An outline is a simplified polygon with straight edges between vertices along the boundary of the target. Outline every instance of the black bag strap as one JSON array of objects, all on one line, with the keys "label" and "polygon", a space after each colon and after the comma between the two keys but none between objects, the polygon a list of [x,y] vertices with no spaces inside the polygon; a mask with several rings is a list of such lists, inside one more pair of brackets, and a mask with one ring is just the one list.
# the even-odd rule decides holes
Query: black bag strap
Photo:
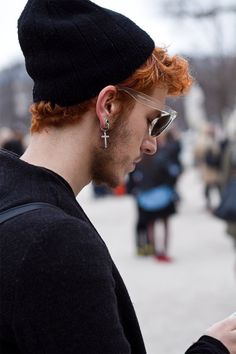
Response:
[{"label": "black bag strap", "polygon": [[34,202],[32,203],[24,204],[11,208],[0,213],[0,224],[4,223],[4,222],[17,216],[28,212],[31,211],[44,208],[47,207],[52,207],[61,210],[60,208],[52,204],[40,202]]}]

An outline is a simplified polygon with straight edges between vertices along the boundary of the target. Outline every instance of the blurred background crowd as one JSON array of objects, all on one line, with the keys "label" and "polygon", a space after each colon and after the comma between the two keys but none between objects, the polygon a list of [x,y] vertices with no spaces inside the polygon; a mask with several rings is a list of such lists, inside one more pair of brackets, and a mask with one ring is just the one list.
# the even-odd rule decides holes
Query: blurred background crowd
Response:
[{"label": "blurred background crowd", "polygon": [[[221,203],[226,190],[230,188],[230,194],[236,197],[235,184],[231,181],[235,179],[236,171],[236,56],[235,34],[236,28],[236,7],[233,1],[198,0],[191,4],[185,0],[163,0],[159,2],[152,0],[140,4],[134,12],[133,0],[129,0],[125,6],[111,0],[108,6],[122,12],[132,13],[131,17],[151,33],[153,37],[162,35],[167,45],[171,42],[170,51],[173,49],[189,59],[195,81],[192,90],[185,98],[169,99],[167,103],[178,112],[178,118],[172,128],[158,139],[158,153],[154,156],[145,158],[123,184],[112,191],[104,186],[91,186],[94,197],[132,195],[136,203],[137,219],[135,229],[135,246],[137,255],[153,255],[160,261],[168,262],[172,260],[168,253],[170,237],[169,218],[178,212],[178,206],[181,201],[181,195],[178,190],[178,183],[187,168],[191,167],[196,169],[201,177],[203,185],[202,191],[205,201],[205,212],[219,216],[215,211]],[[6,58],[1,57],[0,66],[0,146],[21,156],[29,141],[29,133],[30,119],[29,108],[31,101],[32,83],[25,70],[19,48],[12,52],[12,57],[7,58],[9,48],[5,44]],[[228,233],[236,240],[236,221],[234,214],[229,217],[220,217],[226,221]],[[157,241],[155,226],[158,221],[163,225],[162,237]],[[106,0],[98,0],[98,4],[106,6]],[[22,4],[21,9],[26,1],[21,0]],[[142,11],[144,16],[139,16]]]},{"label": "blurred background crowd", "polygon": [[[236,5],[234,0],[198,0],[191,2],[184,0],[151,0],[138,2],[129,0],[124,3],[113,0],[98,0],[97,3],[121,12],[126,13],[151,34],[159,44],[164,43],[169,46],[169,50],[185,56],[190,62],[195,82],[189,94],[185,98],[169,99],[167,104],[178,112],[178,117],[172,127],[158,139],[158,152],[153,156],[147,156],[137,166],[135,171],[128,176],[124,184],[112,190],[104,186],[89,185],[89,198],[95,204],[109,200],[131,198],[134,203],[129,205],[135,209],[135,219],[131,221],[131,233],[124,236],[132,241],[132,251],[139,260],[154,258],[157,264],[175,263],[175,255],[171,255],[172,232],[171,221],[173,216],[177,219],[184,202],[183,192],[187,187],[190,195],[195,180],[191,178],[185,187],[185,175],[193,173],[201,183],[200,193],[203,201],[203,212],[210,219],[217,223],[220,217],[225,226],[221,237],[230,236],[230,245],[236,250],[236,115]],[[0,30],[1,46],[0,71],[0,147],[21,155],[29,142],[29,132],[30,120],[29,107],[31,103],[32,83],[25,70],[20,50],[16,41],[6,41],[7,29]],[[14,33],[17,37],[16,22],[18,14],[14,12],[10,3],[0,5],[0,21],[2,25],[10,18],[14,20]],[[109,203],[103,214],[111,216]],[[18,4],[20,12],[26,1],[21,0]],[[100,212],[96,209],[93,219],[96,225],[96,216]],[[206,224],[206,233],[211,233],[211,229]],[[235,263],[231,272],[236,276]],[[126,217],[129,223],[129,209],[125,209],[128,213]],[[167,351],[171,354],[175,354],[175,349]],[[122,266],[122,256],[118,262]],[[119,220],[119,207],[116,211]],[[8,10],[11,16],[5,16]],[[222,313],[222,317],[228,314]],[[4,49],[6,54],[4,59]]]},{"label": "blurred background crowd", "polygon": [[[212,121],[205,121],[201,125],[199,130],[188,128],[182,130],[176,125],[170,128],[158,138],[158,146],[157,153],[152,156],[146,155],[141,162],[137,164],[135,171],[128,176],[124,184],[112,189],[105,186],[91,184],[94,199],[109,196],[119,197],[127,195],[133,196],[136,203],[137,219],[134,234],[136,251],[137,255],[142,256],[153,255],[158,261],[169,262],[173,261],[168,254],[168,248],[170,236],[169,227],[169,218],[178,212],[178,205],[181,201],[181,195],[178,190],[178,181],[187,169],[192,168],[198,172],[203,184],[202,192],[205,200],[205,212],[213,215],[222,202],[223,195],[229,184],[236,181],[236,112],[228,132],[224,126]],[[0,147],[12,152],[20,156],[24,153],[30,138],[29,133],[25,134],[20,128],[11,128],[9,124],[0,128]],[[219,216],[226,221],[227,233],[232,236],[236,248],[236,192],[235,183],[230,188],[232,209],[230,217]],[[156,235],[156,222],[162,223],[163,229],[161,235]],[[13,125],[17,126],[17,119]]]}]

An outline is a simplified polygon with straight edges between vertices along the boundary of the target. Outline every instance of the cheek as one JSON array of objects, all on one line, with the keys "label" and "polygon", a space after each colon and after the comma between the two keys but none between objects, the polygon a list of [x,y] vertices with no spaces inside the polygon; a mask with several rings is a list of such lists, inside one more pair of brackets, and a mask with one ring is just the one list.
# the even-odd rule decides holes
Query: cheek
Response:
[{"label": "cheek", "polygon": [[143,122],[138,125],[140,126],[137,126],[134,136],[135,136],[137,144],[141,145],[146,136],[147,136],[148,132],[148,125],[146,121]]}]

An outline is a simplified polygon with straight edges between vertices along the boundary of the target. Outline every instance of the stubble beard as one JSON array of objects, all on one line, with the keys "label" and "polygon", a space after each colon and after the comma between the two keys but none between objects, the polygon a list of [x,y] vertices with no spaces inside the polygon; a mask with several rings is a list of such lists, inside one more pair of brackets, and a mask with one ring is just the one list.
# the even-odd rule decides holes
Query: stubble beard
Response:
[{"label": "stubble beard", "polygon": [[91,172],[92,180],[95,184],[100,185],[105,185],[111,188],[115,188],[122,183],[121,178],[119,171],[123,167],[128,163],[130,159],[128,155],[120,158],[119,153],[119,147],[123,147],[128,144],[131,133],[126,127],[125,121],[121,118],[117,118],[115,122],[112,129],[108,133],[109,137],[108,142],[108,146],[105,150],[103,138],[101,138],[100,146],[95,146],[93,154],[93,159],[91,167]]}]

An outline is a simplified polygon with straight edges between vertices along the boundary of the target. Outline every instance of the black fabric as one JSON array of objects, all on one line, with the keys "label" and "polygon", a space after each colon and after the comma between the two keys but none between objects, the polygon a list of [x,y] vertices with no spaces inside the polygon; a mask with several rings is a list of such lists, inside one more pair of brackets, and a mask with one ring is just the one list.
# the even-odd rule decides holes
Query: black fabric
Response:
[{"label": "black fabric", "polygon": [[104,243],[77,202],[69,185],[62,177],[44,168],[33,166],[18,159],[17,155],[1,150],[0,155],[0,211],[22,204],[32,202],[44,202],[52,204],[62,209],[58,210],[50,207],[30,212],[12,219],[0,225],[1,272],[0,313],[0,332],[1,354],[18,353],[43,354],[107,354],[146,353],[136,316],[131,302],[122,280],[114,264]]},{"label": "black fabric", "polygon": [[[12,219],[0,225],[0,260],[1,264],[0,281],[0,354],[142,354],[146,353],[135,312],[123,281],[103,241],[76,200],[69,184],[61,177],[48,169],[31,165],[22,161],[14,154],[0,149],[0,211],[25,203],[40,202],[53,204],[60,209],[50,207],[32,211]],[[221,343],[211,338],[203,337],[188,350],[187,354],[199,353],[194,348],[201,348],[201,354],[229,354]]]},{"label": "black fabric", "polygon": [[29,0],[18,21],[18,31],[19,41],[25,58],[27,70],[34,82],[33,97],[35,102],[42,101],[49,101],[63,106],[67,106],[79,103],[96,96],[102,88],[110,84],[117,84],[128,78],[136,69],[142,65],[151,54],[154,48],[154,43],[147,33],[142,30],[133,22],[123,15],[101,7],[88,0]]},{"label": "black fabric", "polygon": [[2,212],[0,212],[0,224],[5,222],[9,220],[22,214],[26,213],[30,211],[37,210],[42,208],[49,207],[58,208],[48,203],[38,203],[34,202],[36,203],[31,203],[20,205],[16,207],[11,208]]},{"label": "black fabric", "polygon": [[230,179],[226,184],[222,193],[221,199],[219,205],[214,211],[214,215],[221,219],[226,221],[229,222],[236,222],[236,203],[235,199],[236,193],[236,176]]},{"label": "black fabric", "polygon": [[203,336],[187,350],[185,354],[230,354],[230,353],[227,349],[221,342],[216,339],[205,335]]},{"label": "black fabric", "polygon": [[208,149],[206,152],[205,157],[205,161],[206,165],[214,169],[219,170],[220,170],[222,162],[222,157],[220,151],[219,152],[215,152],[211,149]]},{"label": "black fabric", "polygon": [[139,216],[137,224],[137,230],[145,230],[147,226],[150,222],[153,222],[160,219],[164,219],[167,218],[176,213],[176,210],[175,203],[173,200],[168,206],[160,210],[152,211],[148,211],[144,209],[139,206],[137,206],[138,208],[138,216]]}]

